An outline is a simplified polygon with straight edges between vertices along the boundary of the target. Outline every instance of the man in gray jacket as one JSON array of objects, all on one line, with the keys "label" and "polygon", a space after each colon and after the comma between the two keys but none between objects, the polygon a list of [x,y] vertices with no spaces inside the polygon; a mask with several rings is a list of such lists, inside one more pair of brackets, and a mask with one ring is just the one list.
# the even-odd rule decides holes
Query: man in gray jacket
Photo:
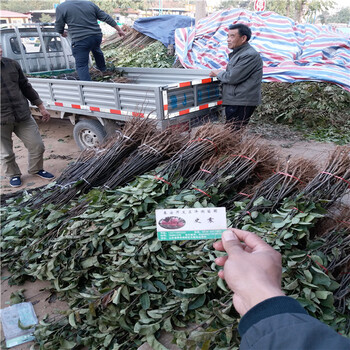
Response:
[{"label": "man in gray jacket", "polygon": [[66,23],[68,26],[68,31],[71,36],[72,42],[72,53],[76,62],[76,70],[80,80],[91,81],[88,64],[90,51],[94,55],[97,68],[101,71],[106,71],[106,66],[104,56],[100,47],[102,40],[102,32],[97,20],[105,22],[117,30],[119,36],[125,36],[125,34],[112,17],[103,11],[96,5],[90,1],[84,0],[67,0],[56,8],[56,19],[55,28],[57,32],[66,38],[67,32],[63,29]]},{"label": "man in gray jacket", "polygon": [[260,55],[248,42],[251,37],[251,31],[249,27],[243,24],[235,24],[229,26],[228,39],[227,38],[228,48],[233,50],[229,55],[229,61],[226,70],[214,70],[209,73],[210,77],[216,77],[222,82],[222,100],[225,107],[226,121],[234,123],[234,128],[238,129],[242,126],[247,125],[250,118],[255,109],[261,102],[261,86],[263,70],[263,64]]}]

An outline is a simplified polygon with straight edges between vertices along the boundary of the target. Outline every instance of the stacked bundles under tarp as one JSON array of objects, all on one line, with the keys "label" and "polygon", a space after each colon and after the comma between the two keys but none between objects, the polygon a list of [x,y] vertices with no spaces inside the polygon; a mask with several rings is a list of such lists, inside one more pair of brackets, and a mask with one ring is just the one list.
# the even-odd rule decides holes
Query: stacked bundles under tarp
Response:
[{"label": "stacked bundles under tarp", "polygon": [[207,17],[203,18],[192,28],[178,28],[175,32],[176,53],[180,61],[185,68],[198,69],[220,69],[225,68],[228,62],[228,55],[230,51],[227,46],[228,25],[240,23],[248,25],[252,31],[252,36],[249,42],[260,54],[264,63],[263,76],[263,82],[273,82],[318,81],[335,83],[350,92],[349,70],[350,66],[350,43],[347,35],[333,27],[308,24],[298,24],[288,17],[282,16],[270,11],[253,12],[241,9],[230,9],[216,12]]}]

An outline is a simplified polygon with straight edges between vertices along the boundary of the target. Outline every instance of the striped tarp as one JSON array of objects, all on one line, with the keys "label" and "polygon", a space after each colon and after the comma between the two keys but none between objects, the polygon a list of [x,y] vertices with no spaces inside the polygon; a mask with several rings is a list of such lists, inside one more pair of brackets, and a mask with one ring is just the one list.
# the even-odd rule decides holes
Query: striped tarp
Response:
[{"label": "striped tarp", "polygon": [[241,9],[231,9],[217,12],[200,20],[196,27],[178,28],[175,32],[176,53],[182,65],[186,68],[195,68],[212,69],[225,68],[228,60],[227,36],[229,24],[242,23],[246,24],[252,29],[252,37],[249,43],[261,54],[264,64],[263,82],[284,82],[309,81],[332,82],[350,91],[350,40],[345,34],[329,26],[322,26],[307,24],[298,24],[291,19],[272,12],[253,12]]}]

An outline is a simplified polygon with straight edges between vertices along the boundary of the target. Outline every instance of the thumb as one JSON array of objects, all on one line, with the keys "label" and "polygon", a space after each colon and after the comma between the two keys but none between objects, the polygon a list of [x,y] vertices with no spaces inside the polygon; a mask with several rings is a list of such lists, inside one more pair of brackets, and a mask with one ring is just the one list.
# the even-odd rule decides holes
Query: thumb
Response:
[{"label": "thumb", "polygon": [[227,230],[223,232],[222,237],[222,243],[224,248],[226,252],[230,255],[234,253],[241,252],[244,250],[242,245],[240,241],[236,235],[232,230]]}]

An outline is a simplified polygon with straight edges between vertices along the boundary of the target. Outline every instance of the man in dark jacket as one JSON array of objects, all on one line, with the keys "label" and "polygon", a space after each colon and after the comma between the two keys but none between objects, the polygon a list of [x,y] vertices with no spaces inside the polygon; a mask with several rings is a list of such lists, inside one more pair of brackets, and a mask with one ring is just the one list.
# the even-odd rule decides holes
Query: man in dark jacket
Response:
[{"label": "man in dark jacket", "polygon": [[56,8],[56,19],[55,28],[57,32],[66,38],[67,32],[63,29],[66,23],[68,26],[68,31],[71,36],[72,42],[72,53],[76,62],[76,70],[80,80],[88,81],[92,80],[89,73],[89,55],[92,51],[98,69],[102,72],[106,70],[106,66],[104,56],[100,47],[102,40],[102,32],[97,20],[105,22],[117,30],[118,34],[123,37],[125,34],[112,17],[107,14],[96,5],[90,1],[84,0],[67,0]]},{"label": "man in dark jacket", "polygon": [[260,55],[248,42],[251,37],[251,31],[249,27],[243,24],[235,24],[229,26],[228,39],[227,38],[228,48],[233,51],[229,54],[229,61],[226,70],[214,70],[209,73],[210,77],[216,77],[222,82],[222,100],[225,107],[226,121],[234,123],[234,127],[238,129],[242,126],[246,125],[255,109],[261,102],[261,86],[263,70],[263,64]]},{"label": "man in dark jacket", "polygon": [[229,229],[222,234],[222,241],[214,242],[214,249],[227,252],[227,256],[217,258],[216,263],[224,268],[219,273],[219,277],[223,278],[234,293],[233,298],[233,304],[235,308],[242,316],[238,329],[242,338],[239,350],[350,350],[350,339],[341,336],[332,329],[318,320],[308,315],[304,309],[295,299],[285,296],[281,289],[281,278],[282,274],[281,255],[256,235],[250,232],[234,229]]},{"label": "man in dark jacket", "polygon": [[22,141],[27,149],[29,154],[28,161],[28,173],[36,175],[48,180],[52,180],[55,176],[43,169],[43,154],[45,149],[37,124],[31,114],[28,102],[28,100],[39,108],[43,121],[48,121],[50,116],[38,94],[33,88],[24,74],[20,66],[16,61],[2,57],[2,48],[0,45],[1,73],[1,114],[0,118],[1,124],[1,160],[6,176],[10,177],[10,186],[15,187],[21,186],[21,172],[15,160],[15,156],[13,149],[12,133],[15,133]]}]

